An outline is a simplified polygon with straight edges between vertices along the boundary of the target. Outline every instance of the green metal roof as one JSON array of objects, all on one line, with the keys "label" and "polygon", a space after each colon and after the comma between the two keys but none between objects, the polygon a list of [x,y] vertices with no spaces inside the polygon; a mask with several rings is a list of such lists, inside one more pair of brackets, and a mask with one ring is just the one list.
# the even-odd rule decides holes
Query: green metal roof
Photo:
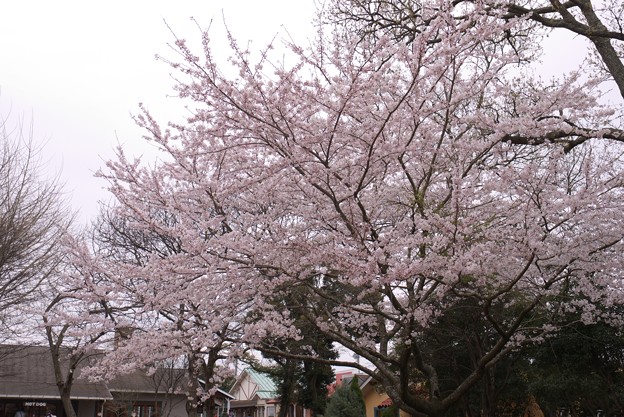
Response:
[{"label": "green metal roof", "polygon": [[266,374],[258,372],[251,368],[244,369],[253,381],[258,387],[258,391],[256,393],[259,398],[266,399],[272,399],[277,397],[277,388],[275,382]]}]

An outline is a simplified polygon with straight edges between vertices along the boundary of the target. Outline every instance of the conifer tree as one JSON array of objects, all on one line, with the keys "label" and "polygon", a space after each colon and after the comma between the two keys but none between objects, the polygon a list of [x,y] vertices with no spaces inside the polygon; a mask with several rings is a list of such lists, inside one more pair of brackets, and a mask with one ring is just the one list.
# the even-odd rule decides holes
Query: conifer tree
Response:
[{"label": "conifer tree", "polygon": [[362,393],[359,384],[359,378],[355,375],[351,380],[349,384],[341,384],[330,398],[325,413],[325,417],[365,417],[366,415],[365,405]]}]

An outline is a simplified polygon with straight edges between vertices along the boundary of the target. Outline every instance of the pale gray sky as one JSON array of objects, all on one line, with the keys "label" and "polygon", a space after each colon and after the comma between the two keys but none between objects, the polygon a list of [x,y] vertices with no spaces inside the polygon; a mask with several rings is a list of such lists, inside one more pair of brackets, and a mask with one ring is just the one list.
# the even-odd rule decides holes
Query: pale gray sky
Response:
[{"label": "pale gray sky", "polygon": [[315,12],[314,0],[111,0],[104,2],[89,2],[82,0],[23,0],[4,3],[0,16],[0,116],[9,117],[9,124],[14,124],[21,118],[28,124],[33,123],[35,140],[46,142],[45,151],[50,161],[51,170],[60,170],[73,206],[81,211],[80,219],[84,221],[94,218],[97,212],[97,200],[109,198],[103,188],[106,183],[93,177],[93,173],[112,157],[114,148],[119,141],[132,154],[150,153],[141,137],[143,132],[134,125],[130,115],[137,112],[138,103],[143,102],[158,115],[169,118],[179,110],[180,102],[171,96],[173,83],[170,67],[154,58],[156,54],[167,55],[173,38],[164,20],[179,37],[194,41],[200,40],[200,33],[191,16],[205,28],[212,22],[216,51],[228,55],[228,49],[224,37],[223,15],[230,31],[242,42],[251,40],[254,47],[261,48],[277,34],[279,39],[286,37],[285,30],[296,39],[304,41],[313,34],[311,23]]}]

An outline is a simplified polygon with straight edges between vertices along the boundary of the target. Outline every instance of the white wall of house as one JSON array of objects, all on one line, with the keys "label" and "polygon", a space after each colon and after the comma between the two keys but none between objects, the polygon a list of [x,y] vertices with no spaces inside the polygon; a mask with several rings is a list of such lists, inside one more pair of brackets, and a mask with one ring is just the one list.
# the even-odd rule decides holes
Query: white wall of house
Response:
[{"label": "white wall of house", "polygon": [[235,391],[230,393],[235,397],[235,400],[252,400],[255,396],[258,389],[257,385],[248,374],[245,374],[244,378],[241,380],[239,385]]}]

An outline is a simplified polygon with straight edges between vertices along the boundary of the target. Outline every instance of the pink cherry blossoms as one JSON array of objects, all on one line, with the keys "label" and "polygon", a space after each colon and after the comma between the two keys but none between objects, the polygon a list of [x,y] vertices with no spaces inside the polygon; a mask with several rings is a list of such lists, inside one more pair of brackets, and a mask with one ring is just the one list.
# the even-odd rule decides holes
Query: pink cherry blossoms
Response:
[{"label": "pink cherry blossoms", "polygon": [[[344,361],[373,375],[397,405],[407,412],[440,416],[483,376],[489,366],[511,351],[555,331],[565,313],[580,311],[584,321],[622,322],[608,307],[622,304],[622,239],[624,235],[623,155],[615,108],[600,105],[598,87],[602,77],[575,73],[563,80],[541,81],[529,73],[529,65],[539,51],[539,40],[517,35],[534,29],[526,17],[501,17],[507,10],[488,0],[457,4],[446,0],[434,0],[410,42],[400,41],[382,33],[374,39],[334,25],[308,48],[289,46],[296,63],[287,67],[272,59],[270,49],[255,60],[232,41],[231,67],[221,68],[214,60],[207,32],[202,56],[197,56],[181,41],[175,42],[182,59],[171,63],[181,79],[175,91],[193,102],[188,120],[167,123],[166,128],[144,108],[137,120],[164,155],[152,165],[129,159],[122,149],[100,174],[108,180],[115,203],[102,225],[98,251],[75,258],[86,284],[83,295],[105,300],[111,310],[110,327],[133,327],[135,332],[110,357],[137,366],[186,354],[191,372],[210,367],[208,390],[220,382],[219,365],[251,348],[299,359],[303,355],[281,350],[275,341],[301,339],[300,322],[371,364]],[[486,335],[473,371],[451,392],[440,393],[438,372],[422,347],[422,335],[457,305],[468,303],[477,311]],[[408,387],[425,380],[430,396],[417,396]]]}]

